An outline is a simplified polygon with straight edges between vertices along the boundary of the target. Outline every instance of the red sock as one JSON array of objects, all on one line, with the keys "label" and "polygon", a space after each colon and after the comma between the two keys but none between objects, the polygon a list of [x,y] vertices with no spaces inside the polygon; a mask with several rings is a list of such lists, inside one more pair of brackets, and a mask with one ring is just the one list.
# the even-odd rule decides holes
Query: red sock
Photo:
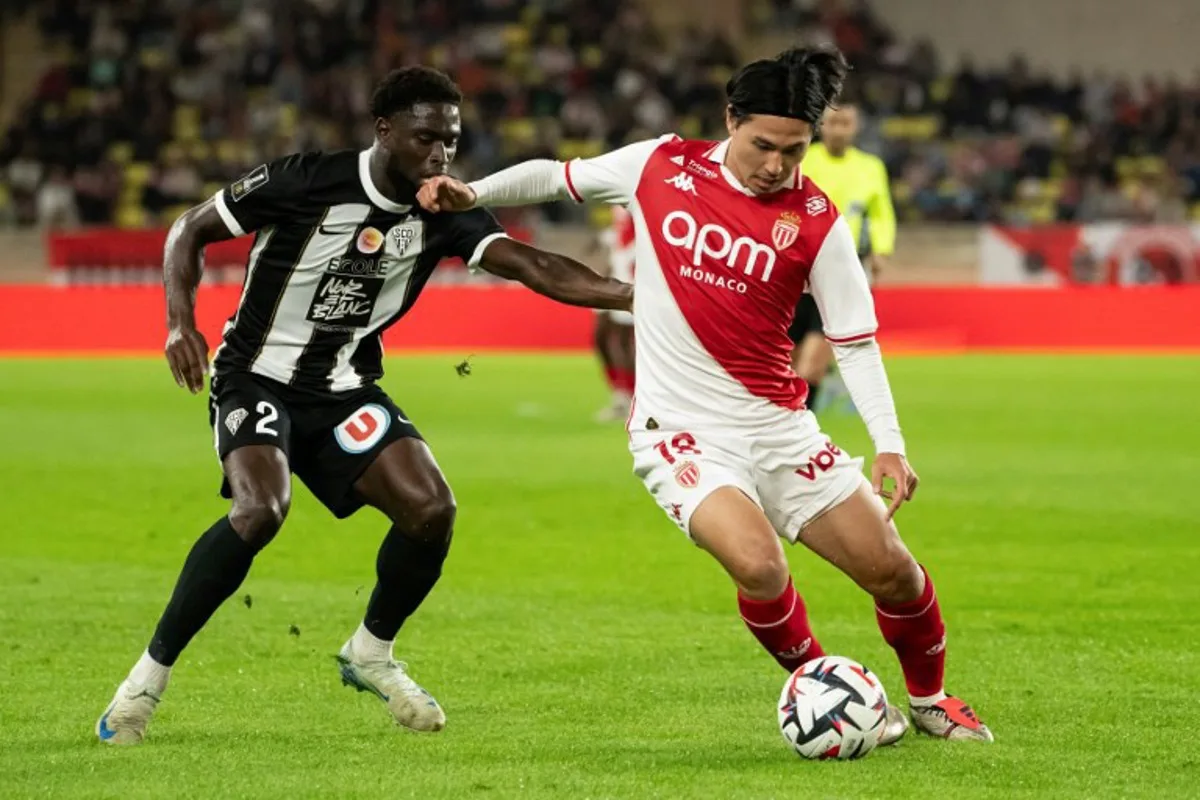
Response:
[{"label": "red sock", "polygon": [[945,652],[945,628],[932,581],[922,565],[926,583],[920,597],[910,603],[885,608],[876,603],[876,617],[884,639],[895,649],[901,664],[909,694],[915,697],[929,697],[943,691]]},{"label": "red sock", "polygon": [[824,652],[811,630],[804,603],[790,579],[783,593],[773,600],[761,601],[750,599],[739,593],[738,598],[740,614],[749,629],[762,645],[789,673],[809,660],[824,656]]},{"label": "red sock", "polygon": [[615,390],[619,389],[618,380],[618,372],[617,368],[610,366],[605,366],[604,369],[606,380],[610,389]]},{"label": "red sock", "polygon": [[618,368],[614,370],[615,376],[615,388],[626,392],[632,396],[635,384],[634,371],[622,368]]}]

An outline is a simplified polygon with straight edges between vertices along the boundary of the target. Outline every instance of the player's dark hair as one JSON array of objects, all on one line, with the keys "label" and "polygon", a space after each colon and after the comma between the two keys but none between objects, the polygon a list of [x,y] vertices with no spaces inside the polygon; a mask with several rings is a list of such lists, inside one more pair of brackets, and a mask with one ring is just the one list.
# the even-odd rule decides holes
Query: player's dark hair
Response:
[{"label": "player's dark hair", "polygon": [[786,50],[773,59],[765,59],[745,65],[726,84],[727,101],[732,115],[739,122],[754,113],[798,119],[815,125],[821,118],[826,108],[838,100],[849,66],[841,52],[834,48],[812,48],[799,47]]},{"label": "player's dark hair", "polygon": [[441,104],[461,104],[462,94],[459,88],[449,76],[438,70],[423,66],[414,66],[391,71],[376,87],[371,100],[371,112],[374,117],[389,117],[396,113],[410,110],[413,106],[424,103]]}]

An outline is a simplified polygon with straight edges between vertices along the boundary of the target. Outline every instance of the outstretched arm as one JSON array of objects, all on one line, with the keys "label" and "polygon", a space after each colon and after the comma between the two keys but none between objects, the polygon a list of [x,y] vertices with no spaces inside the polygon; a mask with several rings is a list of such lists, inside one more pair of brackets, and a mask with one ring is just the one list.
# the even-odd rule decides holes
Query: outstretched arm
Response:
[{"label": "outstretched arm", "polygon": [[566,304],[607,309],[632,310],[633,287],[629,284],[601,276],[583,264],[567,257],[543,251],[502,236],[491,241],[483,252],[478,266],[486,271],[504,278],[518,281],[537,293]]},{"label": "outstretched arm", "polygon": [[218,211],[215,200],[211,198],[185,212],[170,228],[164,250],[163,280],[166,296],[168,335],[165,352],[171,371],[178,385],[185,386],[193,393],[201,391],[208,362],[208,344],[195,325],[196,292],[202,276],[202,252],[206,244],[234,238]]},{"label": "outstretched arm", "polygon": [[632,199],[644,167],[651,154],[664,142],[675,137],[670,136],[634,143],[594,158],[565,162],[543,159],[526,161],[469,184],[448,176],[439,176],[423,184],[417,195],[418,202],[429,212],[462,211],[479,206],[522,206],[569,199],[579,203],[591,201],[626,205]]}]

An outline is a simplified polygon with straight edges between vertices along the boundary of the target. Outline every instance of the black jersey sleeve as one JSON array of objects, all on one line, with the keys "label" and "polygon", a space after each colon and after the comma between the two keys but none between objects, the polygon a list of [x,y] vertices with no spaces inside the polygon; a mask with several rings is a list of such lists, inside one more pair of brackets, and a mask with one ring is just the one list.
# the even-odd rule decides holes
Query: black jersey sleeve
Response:
[{"label": "black jersey sleeve", "polygon": [[234,235],[243,235],[303,214],[302,204],[313,177],[314,159],[297,154],[275,160],[259,166],[223,189],[216,197],[217,208],[223,220]]},{"label": "black jersey sleeve", "polygon": [[491,212],[484,208],[477,208],[468,211],[443,215],[448,227],[446,239],[447,256],[460,258],[472,269],[478,267],[485,249],[491,241],[507,236],[504,230]]}]

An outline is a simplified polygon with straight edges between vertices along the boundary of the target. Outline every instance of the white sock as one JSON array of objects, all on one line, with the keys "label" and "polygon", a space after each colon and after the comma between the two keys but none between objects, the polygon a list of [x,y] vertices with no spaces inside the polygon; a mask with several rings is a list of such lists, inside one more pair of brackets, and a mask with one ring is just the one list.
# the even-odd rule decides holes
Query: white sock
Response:
[{"label": "white sock", "polygon": [[937,693],[927,697],[920,697],[910,696],[910,706],[915,707],[927,707],[932,706],[946,699],[947,696],[943,690]]},{"label": "white sock", "polygon": [[146,650],[141,656],[128,675],[130,682],[146,688],[156,694],[161,694],[166,688],[172,668],[161,664],[154,660]]},{"label": "white sock", "polygon": [[367,662],[384,661],[391,660],[393,642],[377,638],[366,629],[365,624],[360,624],[351,641],[351,649],[355,656]]}]

